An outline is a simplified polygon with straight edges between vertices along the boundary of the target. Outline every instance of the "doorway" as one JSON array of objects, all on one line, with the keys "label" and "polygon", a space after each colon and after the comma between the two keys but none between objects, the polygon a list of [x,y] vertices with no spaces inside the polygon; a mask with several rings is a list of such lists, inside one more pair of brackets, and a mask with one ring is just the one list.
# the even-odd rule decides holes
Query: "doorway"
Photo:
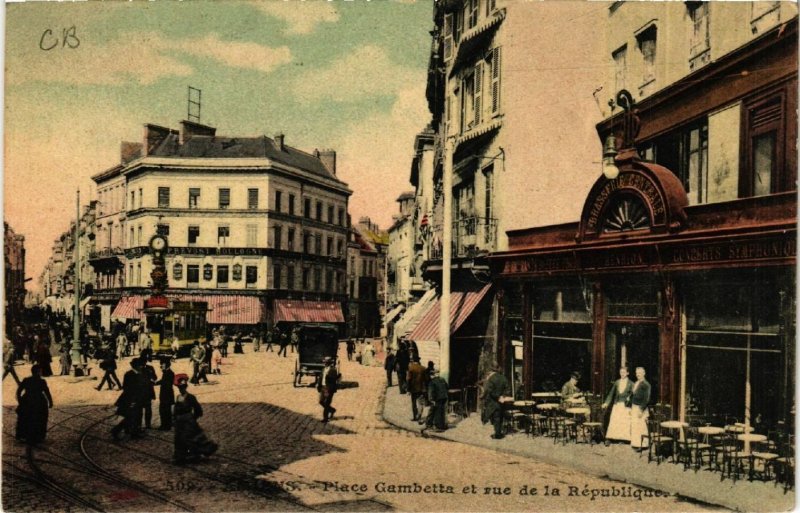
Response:
[{"label": "doorway", "polygon": [[643,367],[646,372],[646,378],[651,386],[651,404],[658,402],[659,380],[659,331],[657,323],[630,322],[617,322],[609,321],[608,325],[606,343],[606,376],[611,377],[611,381],[617,378],[619,368],[623,366],[628,368],[631,379],[635,381],[635,367]]}]

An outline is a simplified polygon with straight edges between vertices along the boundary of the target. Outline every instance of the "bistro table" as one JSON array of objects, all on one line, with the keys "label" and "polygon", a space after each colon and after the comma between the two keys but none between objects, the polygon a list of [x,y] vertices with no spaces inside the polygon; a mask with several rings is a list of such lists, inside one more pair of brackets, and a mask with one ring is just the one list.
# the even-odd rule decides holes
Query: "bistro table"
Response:
[{"label": "bistro table", "polygon": [[750,443],[758,443],[767,441],[767,436],[759,434],[751,433],[744,433],[737,435],[737,439],[744,442],[744,447],[743,452],[750,457],[749,469],[749,473],[748,477],[751,482],[753,478],[753,461],[752,454],[750,448]]},{"label": "bistro table", "polygon": [[704,435],[704,443],[708,443],[709,436],[716,436],[724,433],[725,432],[724,428],[720,427],[710,426],[702,426],[697,429],[697,433]]},{"label": "bistro table", "polygon": [[737,424],[729,425],[725,426],[725,430],[732,433],[739,434],[752,433],[754,430],[754,428],[741,423],[735,423]]},{"label": "bistro table", "polygon": [[557,403],[539,403],[541,404],[536,404],[536,408],[543,411],[551,411],[560,408],[560,405]]},{"label": "bistro table", "polygon": [[660,423],[660,427],[673,431],[678,431],[678,436],[673,436],[673,462],[675,462],[675,456],[677,453],[678,445],[679,441],[684,441],[684,428],[688,427],[688,423],[676,420],[670,420],[668,421],[664,421]]},{"label": "bistro table", "polygon": [[555,400],[560,400],[561,396],[560,392],[534,392],[530,394],[532,399]]},{"label": "bistro table", "polygon": [[591,412],[590,408],[586,407],[572,407],[566,409],[566,413],[573,415],[576,417],[581,416],[588,416]]}]

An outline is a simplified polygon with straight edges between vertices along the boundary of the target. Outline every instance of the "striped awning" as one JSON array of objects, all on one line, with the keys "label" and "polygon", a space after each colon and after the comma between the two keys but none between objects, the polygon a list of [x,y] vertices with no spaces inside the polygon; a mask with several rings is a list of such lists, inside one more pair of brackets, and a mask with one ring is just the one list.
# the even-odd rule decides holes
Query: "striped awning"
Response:
[{"label": "striped awning", "polygon": [[[450,306],[450,334],[454,333],[467,319],[487,293],[492,285],[488,284],[478,291],[468,292],[452,292]],[[421,321],[408,337],[412,340],[421,341],[438,340],[441,307],[440,296]]]},{"label": "striped awning", "polygon": [[334,323],[341,323],[345,322],[340,303],[336,302],[292,300],[275,300],[274,304],[275,310],[274,322],[311,322]]},{"label": "striped awning", "polygon": [[[266,309],[262,300],[256,296],[234,295],[204,295],[182,294],[166,294],[169,300],[207,302],[209,310],[206,319],[209,324],[254,324],[265,322],[267,318]],[[120,300],[113,312],[112,317],[128,319],[143,319],[144,296],[124,296]]]}]

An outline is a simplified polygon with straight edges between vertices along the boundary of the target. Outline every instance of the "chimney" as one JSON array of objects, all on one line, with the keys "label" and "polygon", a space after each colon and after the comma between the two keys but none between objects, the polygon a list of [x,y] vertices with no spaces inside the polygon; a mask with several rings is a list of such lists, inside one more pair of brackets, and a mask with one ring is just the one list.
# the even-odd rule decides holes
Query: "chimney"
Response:
[{"label": "chimney", "polygon": [[207,136],[214,137],[216,132],[216,128],[187,120],[181,121],[181,127],[179,144],[182,145],[187,141],[194,136]]},{"label": "chimney", "polygon": [[336,176],[336,152],[331,149],[316,150],[315,148],[314,156],[319,158],[319,159],[327,170],[333,175]]},{"label": "chimney", "polygon": [[274,141],[279,151],[284,151],[285,147],[284,145],[284,141],[285,135],[281,132],[279,132],[274,135]]},{"label": "chimney", "polygon": [[143,144],[132,142],[124,141],[121,142],[120,155],[121,164],[124,165],[142,156]]},{"label": "chimney", "polygon": [[142,156],[148,156],[170,135],[176,133],[174,130],[164,127],[152,124],[144,124],[144,139],[142,151]]}]

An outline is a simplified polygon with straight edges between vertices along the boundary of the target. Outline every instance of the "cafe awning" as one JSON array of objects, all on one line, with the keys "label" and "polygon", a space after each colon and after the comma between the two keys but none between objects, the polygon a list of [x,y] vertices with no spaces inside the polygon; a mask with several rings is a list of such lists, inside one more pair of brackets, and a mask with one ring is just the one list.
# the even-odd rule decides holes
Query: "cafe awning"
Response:
[{"label": "cafe awning", "polygon": [[274,322],[308,322],[331,323],[345,323],[340,302],[313,301],[293,300],[275,300],[274,304],[275,310]]},{"label": "cafe awning", "polygon": [[[492,285],[488,284],[478,291],[464,292],[452,292],[451,296],[449,322],[450,322],[450,334],[454,333],[466,320],[485,296]],[[408,338],[415,341],[426,340],[438,340],[441,305],[439,296],[434,305],[430,308],[425,316],[411,333]]]},{"label": "cafe awning", "polygon": [[122,296],[120,299],[111,315],[112,318],[125,319],[142,319],[142,311],[144,298],[141,296]]},{"label": "cafe awning", "polygon": [[[256,296],[234,295],[204,295],[182,294],[166,294],[170,300],[206,302],[209,309],[206,316],[206,321],[210,324],[254,324],[266,322],[266,310],[261,299]],[[143,319],[144,296],[123,296],[112,313],[112,318],[133,319]]]}]

